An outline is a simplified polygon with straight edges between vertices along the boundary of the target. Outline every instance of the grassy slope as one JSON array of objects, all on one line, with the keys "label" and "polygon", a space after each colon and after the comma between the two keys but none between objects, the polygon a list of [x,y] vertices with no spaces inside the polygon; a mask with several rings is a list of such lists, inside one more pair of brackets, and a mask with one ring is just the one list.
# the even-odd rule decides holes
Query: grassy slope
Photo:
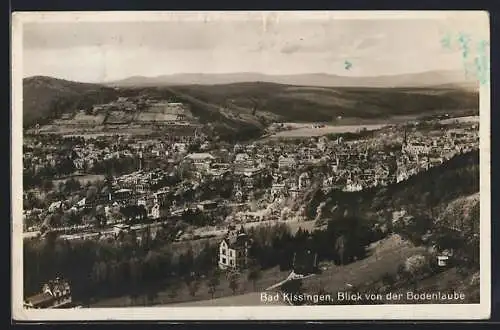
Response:
[{"label": "grassy slope", "polygon": [[[372,292],[384,287],[387,289],[383,292],[401,293],[403,298],[398,302],[403,303],[413,303],[405,297],[407,292],[428,293],[435,293],[439,292],[450,293],[456,292],[465,294],[465,303],[478,303],[480,295],[479,281],[477,279],[479,272],[479,265],[473,268],[466,268],[461,271],[462,265],[460,264],[439,272],[429,274],[414,283],[410,283],[405,280],[397,280],[387,287],[381,278],[374,280],[359,287],[359,290],[365,292]],[[461,231],[454,234],[466,240],[479,234],[479,193],[460,197],[447,204],[435,223],[436,229],[440,226],[459,228]],[[440,301],[429,300],[424,303],[440,303]],[[388,272],[388,275],[394,276],[394,272]]]}]

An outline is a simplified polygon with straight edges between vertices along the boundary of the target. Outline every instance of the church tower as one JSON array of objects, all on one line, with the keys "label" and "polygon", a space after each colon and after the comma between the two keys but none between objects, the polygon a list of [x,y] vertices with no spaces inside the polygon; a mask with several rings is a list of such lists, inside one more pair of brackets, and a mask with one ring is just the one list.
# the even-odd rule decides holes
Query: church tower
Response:
[{"label": "church tower", "polygon": [[402,153],[404,153],[406,149],[408,141],[407,138],[407,131],[405,126],[404,131],[404,133],[403,140],[401,148]]}]

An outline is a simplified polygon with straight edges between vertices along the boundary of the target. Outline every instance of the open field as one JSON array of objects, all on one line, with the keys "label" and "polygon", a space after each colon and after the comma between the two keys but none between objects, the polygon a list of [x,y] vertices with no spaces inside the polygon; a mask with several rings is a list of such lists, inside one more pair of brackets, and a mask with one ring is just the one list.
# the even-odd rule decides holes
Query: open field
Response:
[{"label": "open field", "polygon": [[358,287],[377,280],[386,274],[396,274],[398,267],[409,257],[415,254],[425,252],[425,248],[421,247],[415,247],[408,242],[403,240],[397,234],[379,242],[372,247],[370,256],[366,258],[344,266],[327,265],[320,275],[309,278],[304,281],[304,286],[308,292],[318,292],[321,287],[327,292],[335,294],[340,291],[344,291],[348,289],[350,284],[354,287]]},{"label": "open field", "polygon": [[[78,127],[74,127],[61,125],[43,125],[40,130],[40,134],[57,134],[68,137],[74,137],[95,138],[101,136],[128,135],[137,135],[153,133],[155,130],[153,126],[148,127],[124,125],[114,125],[106,126],[102,125],[98,126]],[[28,131],[29,134],[32,131]]]},{"label": "open field", "polygon": [[[370,130],[377,130],[387,126],[418,120],[419,116],[413,115],[408,115],[404,116],[394,116],[389,119],[375,119],[353,118],[344,118],[340,119],[333,124],[327,124],[323,127],[315,128],[312,123],[286,122],[282,126],[292,128],[288,130],[281,131],[266,137],[267,138],[286,138],[309,137],[320,136],[335,133],[349,133],[356,132],[363,129]],[[479,116],[460,116],[439,121],[443,124],[449,124],[457,122],[461,123],[472,122],[479,122]],[[448,112],[443,110],[428,114],[428,115],[437,114],[443,114]]]},{"label": "open field", "polygon": [[120,124],[127,123],[128,123],[134,119],[134,113],[123,111],[111,111],[109,114],[107,120],[106,118],[106,123]]},{"label": "open field", "polygon": [[[180,280],[166,287],[160,288],[155,293],[154,297],[149,297],[149,302],[146,294],[140,295],[134,299],[129,296],[105,299],[94,303],[89,306],[93,308],[100,307],[123,307],[130,306],[161,305],[180,304],[184,305],[185,303],[209,306],[212,298],[209,292],[208,279],[202,279],[195,295],[191,295],[187,286],[184,282]],[[238,286],[234,295],[229,285],[229,280],[222,274],[220,278],[220,283],[214,295],[214,299],[220,300],[214,303],[219,306],[227,306],[236,305],[237,301],[244,306],[248,302],[255,304],[259,303],[258,296],[254,296],[256,292],[261,292],[266,288],[288,277],[289,271],[280,271],[279,266],[262,272],[262,278],[256,284],[255,289],[251,282],[247,280],[248,272],[242,272],[239,277]]]},{"label": "open field", "polygon": [[363,129],[370,130],[375,130],[380,129],[388,125],[386,124],[358,125],[345,125],[341,126],[331,125],[326,125],[323,127],[315,128],[310,124],[294,124],[293,129],[276,133],[268,138],[285,138],[308,137],[321,136],[334,133],[341,133],[356,132]]},{"label": "open field", "polygon": [[462,123],[466,123],[470,122],[474,123],[475,122],[479,123],[480,121],[480,117],[478,116],[466,116],[464,117],[459,117],[442,120],[441,119],[440,123],[445,124],[451,124],[457,122]]},{"label": "open field", "polygon": [[91,115],[87,115],[82,113],[77,113],[74,118],[70,121],[75,124],[81,124],[96,125],[100,125],[104,122],[105,118],[105,115],[94,115],[96,116]]},{"label": "open field", "polygon": [[136,119],[137,121],[142,122],[153,122],[172,121],[176,121],[177,119],[177,115],[173,114],[169,114],[150,112],[139,113]]}]

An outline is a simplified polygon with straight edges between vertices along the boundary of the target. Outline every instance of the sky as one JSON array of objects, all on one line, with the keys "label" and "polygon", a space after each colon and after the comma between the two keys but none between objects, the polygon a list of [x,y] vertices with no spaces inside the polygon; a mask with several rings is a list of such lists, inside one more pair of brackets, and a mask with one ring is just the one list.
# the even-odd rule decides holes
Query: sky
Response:
[{"label": "sky", "polygon": [[[43,75],[84,82],[102,82],[118,80],[133,76],[155,76],[182,73],[222,73],[255,72],[270,74],[324,73],[348,76],[370,76],[400,74],[438,70],[459,70],[464,67],[458,40],[459,34],[464,31],[472,33],[472,41],[476,40],[478,26],[477,22],[460,19],[429,18],[361,18],[298,16],[272,13],[226,19],[228,15],[217,16],[207,13],[188,19],[173,15],[166,18],[142,21],[114,20],[52,20],[32,21],[23,23],[23,76]],[[443,42],[447,37],[450,43]]]}]

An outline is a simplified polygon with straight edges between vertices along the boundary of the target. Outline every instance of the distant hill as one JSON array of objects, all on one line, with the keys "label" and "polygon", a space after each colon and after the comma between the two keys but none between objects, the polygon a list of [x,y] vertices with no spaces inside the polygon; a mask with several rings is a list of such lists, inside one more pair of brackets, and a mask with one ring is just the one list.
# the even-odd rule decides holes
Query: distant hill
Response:
[{"label": "distant hill", "polygon": [[76,82],[44,76],[36,76],[23,79],[23,126],[29,126],[35,123],[43,123],[59,117],[61,114],[70,112],[79,107],[113,100],[116,96],[116,92],[114,88],[104,86],[98,84],[82,83]]},{"label": "distant hill", "polygon": [[330,87],[294,86],[260,82],[253,83],[237,83],[225,85],[204,85],[172,86],[172,90],[181,92],[202,101],[225,106],[229,108],[241,108],[252,109],[256,116],[279,116],[282,121],[302,121],[306,122],[321,121],[330,122],[340,116],[344,117],[373,119],[378,118],[387,118],[400,115],[421,115],[441,111],[454,112],[458,110],[470,109],[479,111],[479,99],[478,92],[464,89],[443,87],[437,88],[433,87],[377,88],[353,87]]},{"label": "distant hill", "polygon": [[86,110],[96,104],[110,102],[121,96],[127,97],[146,96],[151,98],[175,100],[189,105],[194,116],[198,118],[199,122],[216,130],[221,137],[236,135],[251,137],[258,136],[270,121],[298,121],[309,122],[334,120],[339,116],[346,118],[364,118],[373,119],[388,118],[399,115],[419,115],[442,111],[452,112],[468,110],[479,112],[479,99],[477,91],[443,85],[436,87],[409,87],[387,88],[299,86],[262,82],[249,82],[220,85],[183,85],[169,86],[165,85],[125,87],[113,87],[96,84],[82,83],[40,76],[23,79],[24,110],[23,116],[25,128],[36,123],[44,124],[65,114],[72,114],[79,110]]},{"label": "distant hill", "polygon": [[53,120],[59,118],[64,114],[71,114],[77,111],[92,108],[93,105],[113,101],[120,97],[134,97],[142,95],[146,95],[154,99],[168,99],[183,102],[189,105],[193,114],[198,118],[201,123],[206,124],[216,130],[222,138],[231,138],[235,135],[253,137],[258,136],[263,128],[261,123],[253,116],[245,114],[246,109],[240,109],[236,112],[226,111],[219,105],[199,100],[191,96],[178,91],[174,91],[168,87],[158,88],[154,87],[136,88],[117,88],[96,84],[82,83],[43,76],[35,76],[23,79],[23,127],[29,127],[37,123],[42,124],[49,123]]},{"label": "distant hill", "polygon": [[154,77],[136,76],[130,77],[122,80],[105,83],[110,86],[131,87],[158,86],[193,85],[195,84],[206,85],[213,85],[228,84],[246,82],[264,82],[280,84],[303,86],[340,87],[375,87],[379,88],[400,87],[423,87],[454,84],[467,84],[471,86],[472,82],[467,80],[463,71],[431,71],[420,73],[366,77],[343,76],[337,75],[319,73],[286,75],[269,75],[258,73],[202,74],[183,74],[163,75]]}]

